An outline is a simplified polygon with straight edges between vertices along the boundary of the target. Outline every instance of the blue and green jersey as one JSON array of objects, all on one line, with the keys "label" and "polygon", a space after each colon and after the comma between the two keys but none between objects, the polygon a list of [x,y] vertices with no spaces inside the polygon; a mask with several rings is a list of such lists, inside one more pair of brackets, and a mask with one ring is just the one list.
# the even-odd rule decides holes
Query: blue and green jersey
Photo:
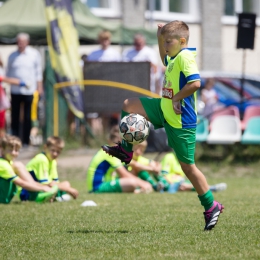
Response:
[{"label": "blue and green jersey", "polygon": [[173,108],[172,101],[173,96],[177,94],[186,84],[191,82],[200,80],[200,76],[195,59],[196,53],[196,48],[184,48],[174,57],[165,56],[164,62],[167,67],[165,73],[163,90],[162,91],[161,109],[167,122],[174,128],[195,128],[197,120],[196,103],[196,92],[180,101],[181,105],[182,114],[178,115],[174,112]]},{"label": "blue and green jersey", "polygon": [[116,178],[118,178],[117,174],[113,174],[117,168],[121,167],[122,165],[121,161],[117,158],[116,157],[112,157],[104,152],[101,148],[94,156],[91,161],[87,171],[87,188],[89,192],[96,191],[103,182],[109,182]]}]

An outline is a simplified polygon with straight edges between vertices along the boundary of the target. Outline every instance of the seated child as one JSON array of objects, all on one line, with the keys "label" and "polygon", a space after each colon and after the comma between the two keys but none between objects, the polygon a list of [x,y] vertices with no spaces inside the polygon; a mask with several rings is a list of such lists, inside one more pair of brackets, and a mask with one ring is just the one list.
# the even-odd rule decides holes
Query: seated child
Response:
[{"label": "seated child", "polygon": [[148,159],[142,156],[145,151],[147,147],[147,141],[144,141],[141,143],[133,146],[133,156],[132,160],[129,165],[128,168],[129,171],[136,176],[137,176],[143,180],[148,181],[152,186],[155,191],[166,191],[168,190],[170,185],[161,173],[161,165],[160,163],[153,160]]},{"label": "seated child", "polygon": [[[147,193],[153,190],[152,189],[151,185],[147,182],[140,179],[133,175],[124,167],[119,159],[115,157],[112,157],[105,153],[100,149],[94,156],[91,161],[89,167],[87,171],[87,188],[89,192],[100,193],[114,193],[131,192],[135,192],[138,187],[141,191]],[[108,142],[111,144],[120,140],[120,137],[118,131],[111,131]]]},{"label": "seated child", "polygon": [[24,166],[21,162],[12,162],[19,154],[19,150],[21,147],[21,141],[18,137],[7,135],[1,139],[0,144],[1,153],[0,164],[0,203],[6,204],[10,203],[12,199],[17,192],[17,186],[19,186],[28,190],[29,190],[34,197],[36,202],[40,203],[44,202],[49,201],[55,196],[58,190],[58,186],[54,186],[51,188],[35,182]]},{"label": "seated child", "polygon": [[[174,193],[178,191],[196,191],[191,183],[186,177],[176,156],[174,152],[171,152],[166,154],[163,158],[161,162],[161,171],[162,173],[165,177],[168,182],[172,184],[170,189],[169,192]],[[220,183],[213,185],[209,186],[209,189],[214,192],[225,190],[227,188],[227,184],[225,183]]]},{"label": "seated child", "polygon": [[[78,191],[72,187],[68,181],[59,182],[58,174],[57,169],[57,163],[56,159],[60,154],[64,146],[64,142],[61,138],[54,136],[50,136],[47,140],[44,146],[44,151],[35,156],[32,160],[30,160],[26,166],[26,168],[29,172],[35,181],[40,182],[40,183],[50,187],[57,185],[59,190],[57,195],[56,200],[61,201],[69,200],[70,196],[65,195],[71,195],[75,200],[78,196]],[[30,193],[25,189],[23,189],[20,195],[21,200],[28,200]]]},{"label": "seated child", "polygon": [[[141,143],[133,146],[133,156],[132,160],[129,165],[128,170],[140,178],[149,182],[153,187],[154,191],[167,191],[170,193],[174,193],[178,191],[196,191],[191,183],[186,177],[175,155],[175,153],[171,152],[165,155],[161,162],[161,163],[148,159],[142,156],[147,146],[147,140]],[[210,191],[218,191],[225,190],[227,187],[226,183],[221,183],[210,186]]]}]

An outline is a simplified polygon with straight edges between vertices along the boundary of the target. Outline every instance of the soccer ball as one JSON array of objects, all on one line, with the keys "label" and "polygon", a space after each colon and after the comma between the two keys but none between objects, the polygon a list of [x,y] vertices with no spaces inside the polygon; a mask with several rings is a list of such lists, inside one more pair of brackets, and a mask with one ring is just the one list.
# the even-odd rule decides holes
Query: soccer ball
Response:
[{"label": "soccer ball", "polygon": [[142,116],[138,114],[130,114],[121,119],[119,130],[121,137],[127,142],[134,145],[142,142],[147,139],[150,129],[150,123]]}]

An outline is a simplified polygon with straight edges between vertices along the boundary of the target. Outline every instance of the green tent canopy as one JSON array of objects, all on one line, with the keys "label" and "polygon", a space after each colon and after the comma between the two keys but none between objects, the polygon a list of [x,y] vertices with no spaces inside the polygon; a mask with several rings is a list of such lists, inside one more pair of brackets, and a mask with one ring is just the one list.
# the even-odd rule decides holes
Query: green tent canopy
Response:
[{"label": "green tent canopy", "polygon": [[[21,32],[25,32],[29,34],[31,39],[31,44],[40,45],[46,45],[46,29],[45,6],[44,0],[7,0],[0,8],[0,44],[14,44],[16,41],[16,35]],[[117,44],[132,44],[134,33],[141,33],[145,35],[147,44],[157,44],[156,30],[148,30],[144,28],[127,28],[122,26],[120,22],[107,21],[94,15],[87,6],[83,4],[80,0],[73,0],[72,2],[75,21],[79,37],[81,43],[88,44],[96,42],[99,32],[103,30],[107,30],[111,32],[112,36],[112,43]]]}]

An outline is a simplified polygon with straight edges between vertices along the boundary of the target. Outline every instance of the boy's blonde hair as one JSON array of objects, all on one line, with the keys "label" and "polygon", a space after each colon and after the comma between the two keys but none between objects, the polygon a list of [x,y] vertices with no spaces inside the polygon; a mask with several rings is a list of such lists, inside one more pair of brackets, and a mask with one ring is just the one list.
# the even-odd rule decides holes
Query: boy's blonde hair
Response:
[{"label": "boy's blonde hair", "polygon": [[52,146],[58,147],[62,149],[64,148],[65,144],[65,143],[62,138],[61,138],[57,136],[50,136],[52,137],[48,137],[46,143],[45,143],[48,148]]},{"label": "boy's blonde hair", "polygon": [[10,147],[15,148],[19,150],[22,146],[22,142],[21,142],[20,138],[19,138],[15,136],[9,135],[5,135],[5,136],[1,138],[0,143],[0,147],[4,149],[8,147]]},{"label": "boy's blonde hair", "polygon": [[172,37],[177,39],[184,38],[186,39],[186,43],[188,43],[189,37],[189,28],[187,24],[185,22],[176,20],[171,22],[170,22],[166,24],[162,27],[161,34],[164,35],[166,34]]},{"label": "boy's blonde hair", "polygon": [[137,146],[145,147],[146,148],[148,144],[146,140],[144,140],[144,141],[138,144],[134,145],[134,147],[139,147]]},{"label": "boy's blonde hair", "polygon": [[115,126],[111,128],[110,131],[108,139],[112,142],[116,143],[121,140],[121,137],[119,133],[119,127],[117,126]]},{"label": "boy's blonde hair", "polygon": [[108,31],[103,31],[99,33],[98,37],[99,41],[106,40],[108,39],[109,41],[111,38],[111,33]]}]

